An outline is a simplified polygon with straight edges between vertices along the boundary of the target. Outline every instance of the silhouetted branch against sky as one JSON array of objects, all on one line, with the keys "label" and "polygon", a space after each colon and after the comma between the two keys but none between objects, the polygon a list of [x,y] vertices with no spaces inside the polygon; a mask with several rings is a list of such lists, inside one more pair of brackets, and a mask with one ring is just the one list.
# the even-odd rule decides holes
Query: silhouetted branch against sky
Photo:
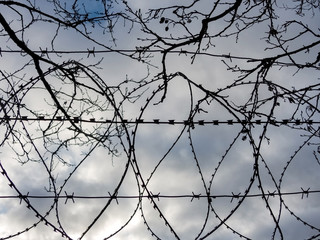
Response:
[{"label": "silhouetted branch against sky", "polygon": [[317,239],[320,235],[319,221],[320,201],[320,127],[319,101],[320,35],[320,1],[236,0],[211,1],[207,0],[170,1],[72,0],[0,1],[0,239],[248,239]]}]

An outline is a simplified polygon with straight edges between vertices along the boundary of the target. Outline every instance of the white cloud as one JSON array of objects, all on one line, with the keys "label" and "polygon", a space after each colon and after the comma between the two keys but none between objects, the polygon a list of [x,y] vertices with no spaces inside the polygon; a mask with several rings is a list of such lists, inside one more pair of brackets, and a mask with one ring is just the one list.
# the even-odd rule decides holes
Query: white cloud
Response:
[{"label": "white cloud", "polygon": [[[232,144],[241,129],[241,124],[200,125],[196,122],[191,132],[192,146],[186,129],[171,151],[167,153],[183,129],[184,124],[139,124],[135,137],[135,155],[139,171],[130,165],[117,196],[137,196],[142,186],[141,175],[161,212],[159,213],[150,199],[144,197],[140,211],[137,198],[129,199],[118,198],[114,200],[86,235],[84,239],[101,239],[114,233],[130,220],[127,226],[111,239],[151,239],[152,230],[160,239],[175,239],[159,214],[164,215],[181,239],[194,239],[206,223],[202,236],[221,223],[210,209],[207,221],[208,202],[205,195],[213,173],[214,177],[210,191],[211,195],[229,195],[212,199],[212,206],[221,218],[227,217],[238,202],[237,194],[244,194],[250,183],[254,162],[249,138],[242,140],[243,134]],[[127,157],[119,141],[114,138],[121,156],[112,158],[108,151],[99,147],[75,170],[59,196],[66,197],[65,192],[70,196],[111,196],[125,171]],[[259,170],[265,193],[277,190],[271,176],[278,182],[288,161],[306,138],[300,136],[303,131],[293,131],[285,126],[269,126],[267,136],[271,141],[263,140],[260,152],[272,173],[268,174],[263,162],[259,161]],[[183,72],[193,81],[213,92],[234,82],[235,73],[226,72],[226,67],[221,61],[205,55],[199,55],[191,65],[191,55],[168,55],[167,66],[168,73]],[[259,196],[247,198],[226,223],[234,230],[252,239],[270,239],[275,226],[264,200]],[[167,95],[163,103],[156,105],[162,97],[163,92],[158,93],[141,116],[146,122],[155,119],[180,121],[187,120],[190,109],[190,95],[188,83],[181,76],[169,81]],[[95,63],[103,57],[98,73],[108,86],[113,86],[126,78],[140,80],[148,74],[145,65],[113,53],[90,55],[85,54],[79,55],[51,56],[61,62],[73,57],[87,64]],[[48,174],[43,164],[31,162],[22,165],[15,161],[13,152],[6,146],[1,148],[1,161],[11,179],[24,195],[54,195],[45,190],[49,185]],[[100,199],[70,199],[60,198],[58,207],[59,221],[71,238],[78,239],[108,202],[108,198]],[[280,190],[286,192],[305,190],[317,190],[319,179],[318,164],[312,153],[315,148],[311,145],[300,150],[286,170]],[[33,211],[26,208],[26,203],[17,199],[0,199],[0,226],[0,238],[23,230],[38,221]],[[268,29],[268,23],[241,35],[239,43],[234,43],[232,38],[219,39],[211,50],[213,54],[228,53],[258,57],[265,56],[264,43],[261,39]],[[293,212],[306,221],[315,225],[319,222],[319,193],[311,194],[301,200],[301,195],[283,196],[284,201]],[[292,69],[272,69],[269,79],[289,89],[292,84],[298,88],[315,81],[312,70],[301,71],[294,76]],[[285,239],[304,238],[318,232],[305,227],[282,206],[281,225]],[[62,31],[56,40],[57,50],[93,49],[94,43],[67,29]],[[198,114],[194,120],[234,120],[234,116],[221,104],[214,100],[210,104],[202,103],[201,107],[206,111]],[[49,46],[48,40],[54,33],[54,28],[42,23],[31,28],[26,37],[33,49]],[[133,104],[127,102],[123,104],[125,118],[134,120],[138,117],[147,97],[163,82],[159,81],[150,85],[141,99]],[[52,232],[53,228],[40,224],[17,237],[17,239],[32,239],[37,238],[55,240],[61,238],[61,234]],[[249,84],[233,89],[226,89],[220,94],[239,106],[249,99],[254,86]],[[49,101],[43,90],[31,90],[24,100],[32,110],[52,112],[45,100]],[[127,35],[128,24],[115,34],[119,39],[117,47],[125,49],[135,46],[137,37],[143,37],[138,27],[133,29],[131,35]],[[90,148],[86,145],[70,146],[69,150],[61,149],[61,156],[69,163],[78,164]],[[10,72],[24,65],[19,55],[4,54],[0,59],[1,66],[6,66],[3,71]],[[57,165],[53,172],[58,189],[74,169],[56,161]],[[294,110],[287,100],[280,99],[280,104],[275,111],[275,116],[280,120],[289,118]],[[207,239],[237,239],[239,236],[223,225]],[[42,214],[49,210],[55,199],[30,199],[31,204]],[[137,1],[132,5],[143,10],[149,7],[166,6],[170,1],[153,2]],[[16,195],[3,174],[0,184],[0,195]],[[270,197],[269,205],[277,217],[279,209],[279,197]],[[193,108],[206,94],[193,87]],[[113,46],[108,36],[95,32],[95,37],[108,46]],[[258,143],[264,125],[254,125],[253,136]],[[46,219],[59,229],[56,213],[54,208]],[[162,70],[150,66],[147,81]],[[260,87],[259,98],[272,95],[267,88]],[[232,64],[250,67],[256,64],[233,60]],[[260,193],[256,179],[249,194]],[[106,119],[111,115],[101,110],[95,117]],[[32,124],[27,126],[33,136],[40,133]],[[32,65],[25,69],[27,78],[34,72]],[[150,64],[160,65],[161,59],[157,55]],[[264,104],[259,110],[270,111],[270,104]],[[149,26],[158,30],[159,22],[151,22]],[[71,136],[69,131],[61,134],[61,139]],[[199,9],[206,9],[207,5],[199,2]],[[7,82],[1,81],[0,87],[5,90]],[[36,146],[44,151],[41,139]],[[128,144],[125,135],[122,139],[126,148]],[[129,89],[136,87],[136,83],[129,83]],[[168,196],[156,199],[157,193]],[[128,128],[131,139],[134,128]],[[96,9],[96,2],[92,0],[92,9]],[[50,77],[51,83],[56,86],[55,79]],[[175,30],[170,28],[174,35],[181,32]],[[194,51],[198,46],[188,46]],[[201,198],[191,197],[200,193]],[[189,195],[179,198],[175,195]],[[144,222],[144,216],[151,230]],[[138,46],[145,44],[139,40]],[[5,39],[0,40],[6,46]],[[18,74],[23,77],[24,71]],[[117,101],[122,97],[117,95]],[[300,117],[298,112],[295,117]],[[194,149],[197,159],[193,154]]]}]

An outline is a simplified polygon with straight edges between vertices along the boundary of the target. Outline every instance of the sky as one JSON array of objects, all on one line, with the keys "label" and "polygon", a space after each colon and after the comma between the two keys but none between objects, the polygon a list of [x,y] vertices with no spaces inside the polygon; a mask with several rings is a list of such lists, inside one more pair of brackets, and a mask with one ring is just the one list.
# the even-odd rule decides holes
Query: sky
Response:
[{"label": "sky", "polygon": [[[318,239],[320,219],[319,128],[317,123],[309,126],[289,124],[268,125],[266,134],[259,149],[259,177],[254,176],[255,157],[250,139],[258,144],[265,124],[254,124],[248,136],[243,132],[242,125],[236,122],[235,116],[244,119],[239,113],[231,113],[225,105],[236,108],[245,104],[254,92],[253,83],[256,79],[256,72],[242,81],[246,84],[232,85],[241,73],[227,68],[234,66],[249,70],[258,64],[247,58],[259,59],[280,54],[284,52],[267,44],[270,22],[262,22],[245,30],[241,34],[214,38],[209,49],[204,50],[206,41],[202,43],[200,52],[193,61],[192,54],[181,51],[197,51],[197,45],[184,46],[167,55],[166,66],[168,74],[180,73],[168,81],[166,96],[163,102],[163,79],[156,76],[162,71],[162,56],[160,51],[153,52],[145,61],[138,61],[130,53],[102,52],[98,50],[122,49],[127,50],[148,45],[153,36],[142,30],[143,25],[132,24],[127,20],[113,18],[107,21],[78,27],[78,31],[46,21],[38,21],[30,25],[24,32],[18,31],[17,36],[25,41],[31,50],[80,51],[75,53],[42,54],[43,58],[61,64],[74,60],[89,68],[77,69],[76,80],[80,87],[75,90],[74,82],[61,76],[61,72],[48,70],[45,76],[57,98],[70,115],[87,121],[76,123],[84,132],[96,137],[107,136],[101,144],[71,130],[76,127],[69,122],[28,120],[4,122],[5,114],[31,117],[44,116],[47,120],[63,114],[59,110],[56,116],[55,104],[39,78],[30,57],[24,54],[9,52],[19,48],[0,29],[0,90],[1,107],[0,112],[0,239],[65,239],[60,232],[66,233],[70,239],[218,239]],[[303,97],[316,106],[319,100],[319,67],[297,69],[291,65],[287,67],[280,65],[292,61],[301,64],[317,59],[319,43],[306,51],[279,59],[279,64],[269,70],[266,79],[281,89],[300,89],[314,84],[316,86]],[[294,43],[284,43],[285,51],[292,51],[319,40],[319,10],[306,10],[299,15],[289,9],[291,2],[277,1],[275,28],[279,30],[282,22],[293,21],[281,35],[289,39],[304,31],[301,20],[312,30],[295,39]],[[195,1],[189,11],[195,14],[188,26],[188,31],[180,25],[173,25],[170,21],[174,16],[171,10],[157,13],[168,19],[169,23],[160,23],[161,16],[146,23],[148,29],[171,42],[170,37],[180,40],[186,35],[199,33],[203,16],[197,12],[208,13],[215,1]],[[276,121],[287,119],[305,119],[312,109],[296,99],[279,98],[273,113]],[[22,24],[28,25],[31,18],[27,10],[17,6],[7,7],[5,1],[0,1],[0,12],[13,29],[18,30]],[[104,3],[113,5],[107,9],[109,14],[124,12],[125,2],[98,1],[76,1],[80,12],[89,11],[88,17],[98,17]],[[253,119],[265,121],[272,108],[273,91],[263,82],[258,87],[258,99],[270,99],[257,107],[260,114]],[[125,3],[147,17],[147,10],[170,6],[171,1],[141,1]],[[226,26],[226,18],[209,25],[208,32],[213,36]],[[53,5],[48,1],[36,2],[38,8],[52,14]],[[17,109],[9,93],[13,88],[25,108]],[[105,122],[111,120],[135,122],[138,118],[144,123],[123,125]],[[262,199],[260,184],[265,194],[275,193],[281,188],[282,197],[269,195]],[[214,15],[222,13],[228,4],[217,5]],[[194,127],[183,124],[193,112]],[[319,107],[309,118],[319,123]],[[150,50],[169,48],[162,41]],[[115,24],[113,35],[107,33],[110,21]],[[227,54],[244,58],[223,58],[214,56]],[[258,5],[249,14],[257,12],[263,1],[255,1]],[[277,230],[272,215],[278,220],[281,233]],[[40,65],[45,70],[52,66],[47,62]],[[244,22],[232,27],[227,33],[231,33]],[[193,1],[177,2],[187,7]],[[90,32],[90,39],[82,35],[84,31]],[[211,92],[219,94],[216,98],[208,97]],[[65,67],[76,70],[71,62]],[[117,197],[109,199],[117,188]],[[48,172],[55,178],[54,187]],[[135,12],[125,11],[128,18]],[[132,92],[129,98],[123,98],[127,92]],[[207,191],[212,196],[208,205]],[[59,193],[59,199],[55,202],[55,193]],[[23,17],[23,22],[19,21],[19,12]],[[66,6],[72,9],[71,0]],[[9,125],[13,129],[8,136]],[[215,119],[220,124],[212,124]],[[28,5],[28,1],[19,1]]]}]

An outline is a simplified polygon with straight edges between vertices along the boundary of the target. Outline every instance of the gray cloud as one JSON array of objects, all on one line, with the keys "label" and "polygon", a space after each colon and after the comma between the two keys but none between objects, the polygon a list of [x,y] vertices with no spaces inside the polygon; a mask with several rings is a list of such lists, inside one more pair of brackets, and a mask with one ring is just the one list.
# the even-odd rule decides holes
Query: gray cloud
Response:
[{"label": "gray cloud", "polygon": [[[155,208],[151,199],[142,198],[142,210],[137,207],[138,199],[118,199],[113,201],[84,239],[103,239],[118,230],[135,214],[126,227],[111,239],[152,239],[152,230],[160,239],[175,239],[160,214],[165,217],[181,239],[195,239],[205,224],[202,236],[210,231],[220,223],[214,211],[223,219],[228,216],[241,198],[237,198],[236,194],[244,194],[249,185],[253,173],[254,157],[249,138],[242,140],[243,134],[233,143],[232,142],[241,130],[241,124],[200,125],[196,124],[194,129],[190,129],[192,147],[187,127],[179,140],[167,155],[167,152],[184,128],[183,124],[166,125],[140,124],[135,136],[135,155],[140,174],[151,193],[169,196],[154,200],[161,213]],[[98,147],[77,170],[64,187],[61,196],[65,196],[65,191],[76,196],[108,196],[113,193],[124,172],[127,161],[127,155],[115,137],[120,156],[112,158],[108,151]],[[288,160],[304,142],[306,138],[300,136],[306,132],[302,130],[295,131],[285,126],[269,126],[266,136],[270,138],[270,143],[265,139],[262,144],[260,153],[271,172],[272,177],[261,160],[259,164],[259,170],[265,193],[277,191],[272,176],[278,184]],[[251,239],[271,239],[275,224],[263,198],[259,197],[247,197],[237,210],[226,222],[227,226],[222,226],[207,239],[239,239],[237,232]],[[235,75],[225,71],[226,66],[219,60],[213,59],[207,56],[198,55],[195,62],[191,64],[191,54],[185,54],[168,56],[168,73],[181,71],[197,84],[201,84],[212,92],[233,82]],[[163,103],[156,105],[163,93],[162,91],[152,100],[142,116],[146,122],[154,119],[182,121],[187,120],[190,109],[190,95],[187,82],[180,76],[170,81],[166,98]],[[48,175],[42,163],[29,162],[23,166],[13,159],[14,153],[4,146],[1,150],[1,163],[5,166],[10,177],[23,194],[36,195],[51,195],[46,190],[49,186]],[[61,198],[58,207],[59,219],[66,232],[75,240],[83,233],[107,203],[109,199],[74,199],[75,202]],[[295,192],[304,189],[317,190],[319,179],[318,164],[312,153],[316,148],[310,144],[299,151],[286,170],[281,185],[281,192]],[[0,199],[0,238],[21,231],[38,221],[33,211],[26,208],[26,204],[18,199]],[[143,65],[125,57],[112,54],[105,57],[97,71],[109,86],[127,78],[141,79],[148,73]],[[268,25],[266,24],[241,36],[239,43],[235,44],[233,38],[224,38],[215,43],[212,53],[221,53],[230,52],[237,55],[247,54],[254,57],[262,57],[265,53],[261,38],[266,32]],[[304,195],[282,196],[283,200],[287,207],[300,218],[316,227],[319,221],[319,193]],[[319,233],[299,221],[283,205],[280,223],[285,239],[302,239]],[[315,73],[309,70],[292,76],[295,70],[287,69],[272,69],[269,76],[276,82],[289,88],[288,79],[293,79],[291,84],[299,88],[315,81],[309,77]],[[195,120],[230,120],[235,118],[222,105],[213,100],[210,104],[204,103],[200,106],[206,111],[198,114]],[[57,46],[65,49],[91,49],[94,44],[80,38],[78,34],[65,30],[56,40]],[[143,186],[140,178],[137,183],[137,169],[130,164],[128,172],[118,193],[119,196],[136,196]],[[150,84],[144,95],[133,104],[127,102],[123,105],[125,119],[136,119],[139,115],[146,98],[152,96],[152,91],[162,82],[158,81],[154,84]],[[61,239],[60,235],[53,232],[52,228],[41,224],[18,236],[17,239]],[[249,85],[233,89],[227,89],[221,93],[235,105],[247,101],[253,88]],[[69,146],[69,150],[62,151],[62,156],[71,163],[78,163],[90,147],[86,146]],[[61,185],[74,168],[57,162],[55,173],[57,188]],[[290,117],[294,110],[286,99],[279,99],[280,105],[275,111],[275,116],[282,120]],[[42,32],[46,26],[40,25],[27,35],[33,48],[46,45],[48,37],[45,33],[39,39],[32,36],[33,31]],[[126,48],[136,43],[135,39],[140,36],[135,28],[128,39],[125,31],[118,32],[120,46]],[[55,199],[31,199],[31,204],[42,214],[46,214]],[[40,90],[26,100],[33,109],[42,109],[47,105]],[[0,195],[15,195],[18,194],[7,186],[8,181],[1,176]],[[19,61],[11,54],[6,60],[0,59],[9,72]],[[274,214],[278,217],[280,198],[270,196],[269,204]],[[218,197],[212,199],[212,210],[208,208],[208,201],[204,197],[214,173],[210,194]],[[103,55],[89,56],[75,56],[88,64],[98,61]],[[193,106],[204,97],[205,93],[193,87]],[[264,125],[254,125],[253,138],[258,142]],[[56,212],[54,208],[47,219],[58,228]],[[256,178],[249,194],[261,194]],[[161,70],[150,66],[148,80]],[[266,87],[259,93],[261,97],[271,95]],[[161,59],[155,57],[150,63],[158,65]],[[261,111],[270,111],[270,105],[261,106]],[[107,118],[108,113],[100,112],[98,117]],[[149,23],[155,29],[159,28],[158,23]],[[34,127],[29,125],[30,132],[36,134]],[[199,199],[190,197],[194,194],[201,194]],[[142,1],[140,7],[147,7],[147,3]],[[127,148],[126,136],[123,136],[124,144]],[[188,197],[174,198],[179,195],[188,195]],[[63,61],[64,57],[53,57]],[[105,37],[99,33],[99,39]],[[296,59],[304,61],[300,56]],[[232,64],[239,63],[236,59]],[[225,154],[231,144],[231,149]],[[245,66],[252,66],[250,62]]]}]

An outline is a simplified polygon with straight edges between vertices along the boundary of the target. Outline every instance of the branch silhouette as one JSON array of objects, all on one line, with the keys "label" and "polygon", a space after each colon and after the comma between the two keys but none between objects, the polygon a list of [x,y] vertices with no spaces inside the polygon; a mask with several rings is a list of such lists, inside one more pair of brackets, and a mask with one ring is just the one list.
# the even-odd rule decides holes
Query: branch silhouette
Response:
[{"label": "branch silhouette", "polygon": [[[314,239],[319,237],[320,230],[315,219],[306,217],[308,205],[318,197],[319,189],[315,172],[320,165],[319,88],[320,84],[318,79],[320,34],[315,20],[319,17],[319,1],[294,1],[283,4],[277,1],[204,1],[194,0],[182,3],[111,1],[26,0],[22,1],[0,1],[0,157],[1,178],[8,186],[8,193],[1,189],[0,200],[11,206],[16,203],[23,216],[30,216],[25,222],[10,226],[5,222],[0,225],[8,226],[8,230],[0,232],[0,239],[22,238],[33,232],[43,232],[53,239],[122,238],[128,230],[146,239],[210,239],[215,237],[254,239],[262,232],[256,226],[262,218],[266,226],[260,226],[270,239],[286,239],[292,237],[288,222],[296,224],[301,238]],[[247,222],[255,222],[253,231],[241,227]],[[12,213],[8,209],[3,218],[14,222]],[[71,223],[70,218],[77,220],[78,227]]]}]

